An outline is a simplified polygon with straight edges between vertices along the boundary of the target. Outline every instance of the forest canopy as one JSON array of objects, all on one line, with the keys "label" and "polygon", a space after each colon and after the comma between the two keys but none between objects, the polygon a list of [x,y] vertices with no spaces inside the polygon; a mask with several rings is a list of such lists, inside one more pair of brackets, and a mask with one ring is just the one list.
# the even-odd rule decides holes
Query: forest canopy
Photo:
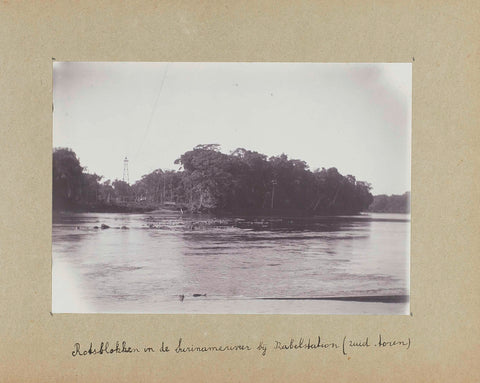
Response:
[{"label": "forest canopy", "polygon": [[384,195],[380,195],[374,196],[373,203],[369,206],[369,211],[375,212],[392,213],[401,213],[406,214],[410,213],[410,194],[411,193],[407,192],[402,195],[389,195],[391,196]]},{"label": "forest canopy", "polygon": [[183,154],[174,162],[181,167],[177,172],[158,169],[146,175],[132,185],[120,180],[103,180],[102,176],[88,173],[72,150],[67,148],[55,148],[53,152],[53,207],[57,210],[79,209],[84,210],[113,210],[117,207],[136,206],[155,208],[167,205],[180,207],[193,212],[210,211],[254,213],[283,212],[298,212],[315,215],[336,214],[352,214],[367,210],[373,200],[370,183],[358,180],[352,175],[342,176],[336,168],[310,170],[306,162],[298,159],[289,159],[286,154],[269,157],[257,152],[239,148],[227,154],[221,152],[218,144],[199,145]]}]

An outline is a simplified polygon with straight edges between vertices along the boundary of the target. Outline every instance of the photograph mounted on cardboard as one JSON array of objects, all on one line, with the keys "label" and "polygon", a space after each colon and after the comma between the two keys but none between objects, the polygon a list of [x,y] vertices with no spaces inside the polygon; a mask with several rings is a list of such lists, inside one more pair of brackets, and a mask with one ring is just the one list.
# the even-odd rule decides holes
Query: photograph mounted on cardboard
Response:
[{"label": "photograph mounted on cardboard", "polygon": [[218,63],[135,62],[53,62],[52,313],[355,314],[409,315],[410,276],[410,169],[412,82],[411,63]]}]

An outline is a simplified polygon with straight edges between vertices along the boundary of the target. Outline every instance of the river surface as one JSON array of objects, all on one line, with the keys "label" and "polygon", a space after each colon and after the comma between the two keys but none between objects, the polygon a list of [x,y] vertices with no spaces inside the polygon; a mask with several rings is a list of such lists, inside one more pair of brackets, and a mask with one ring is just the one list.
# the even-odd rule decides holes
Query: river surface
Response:
[{"label": "river surface", "polygon": [[[173,211],[159,211],[145,214],[95,213],[68,213],[54,217],[52,239],[52,304],[54,312],[114,312],[123,313],[214,312],[304,313],[370,313],[381,314],[402,313],[409,308],[395,304],[360,302],[337,306],[311,298],[338,297],[396,297],[409,295],[409,247],[410,215],[365,213],[357,216],[325,217],[312,219],[288,218],[257,218],[190,216]],[[101,224],[110,226],[102,230]],[[364,308],[359,311],[351,307]]]}]

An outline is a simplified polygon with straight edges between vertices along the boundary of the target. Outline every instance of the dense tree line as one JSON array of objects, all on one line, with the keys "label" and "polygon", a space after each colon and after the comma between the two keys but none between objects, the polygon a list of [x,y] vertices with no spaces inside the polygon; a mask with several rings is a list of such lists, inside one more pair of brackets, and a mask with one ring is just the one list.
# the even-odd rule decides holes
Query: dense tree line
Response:
[{"label": "dense tree line", "polygon": [[222,153],[219,149],[219,145],[199,145],[192,150],[181,155],[175,163],[181,166],[180,171],[165,171],[158,169],[144,176],[132,186],[120,180],[100,182],[103,177],[85,172],[73,150],[62,148],[55,149],[53,155],[53,196],[54,208],[60,209],[75,206],[136,204],[155,207],[175,204],[191,211],[220,211],[261,213],[276,212],[301,212],[305,214],[350,214],[366,210],[373,201],[370,184],[356,180],[353,175],[342,176],[336,168],[311,170],[304,161],[289,158],[284,154],[270,158],[260,153],[240,148],[229,154]]},{"label": "dense tree line", "polygon": [[391,196],[383,195],[378,195],[374,196],[373,202],[369,208],[369,211],[375,212],[394,213],[403,213],[405,214],[410,213],[410,192],[407,192],[402,195],[389,195]]},{"label": "dense tree line", "polygon": [[76,155],[71,149],[65,148],[55,148],[53,152],[53,168],[52,181],[53,209],[58,210],[80,208],[88,208],[89,206],[108,205],[112,205],[118,202],[126,201],[133,196],[133,192],[128,184],[122,181],[116,180],[112,183],[109,179],[101,183],[103,177],[96,174],[91,174],[86,171],[86,168],[82,167],[79,160]]}]

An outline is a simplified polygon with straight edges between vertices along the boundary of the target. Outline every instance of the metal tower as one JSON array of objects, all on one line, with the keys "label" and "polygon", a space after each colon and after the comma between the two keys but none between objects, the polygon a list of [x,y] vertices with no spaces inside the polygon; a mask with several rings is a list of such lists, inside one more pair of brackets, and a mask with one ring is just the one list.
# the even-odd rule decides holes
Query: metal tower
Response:
[{"label": "metal tower", "polygon": [[124,162],[123,177],[123,181],[129,184],[129,178],[128,163],[128,159],[129,158],[125,157]]}]

